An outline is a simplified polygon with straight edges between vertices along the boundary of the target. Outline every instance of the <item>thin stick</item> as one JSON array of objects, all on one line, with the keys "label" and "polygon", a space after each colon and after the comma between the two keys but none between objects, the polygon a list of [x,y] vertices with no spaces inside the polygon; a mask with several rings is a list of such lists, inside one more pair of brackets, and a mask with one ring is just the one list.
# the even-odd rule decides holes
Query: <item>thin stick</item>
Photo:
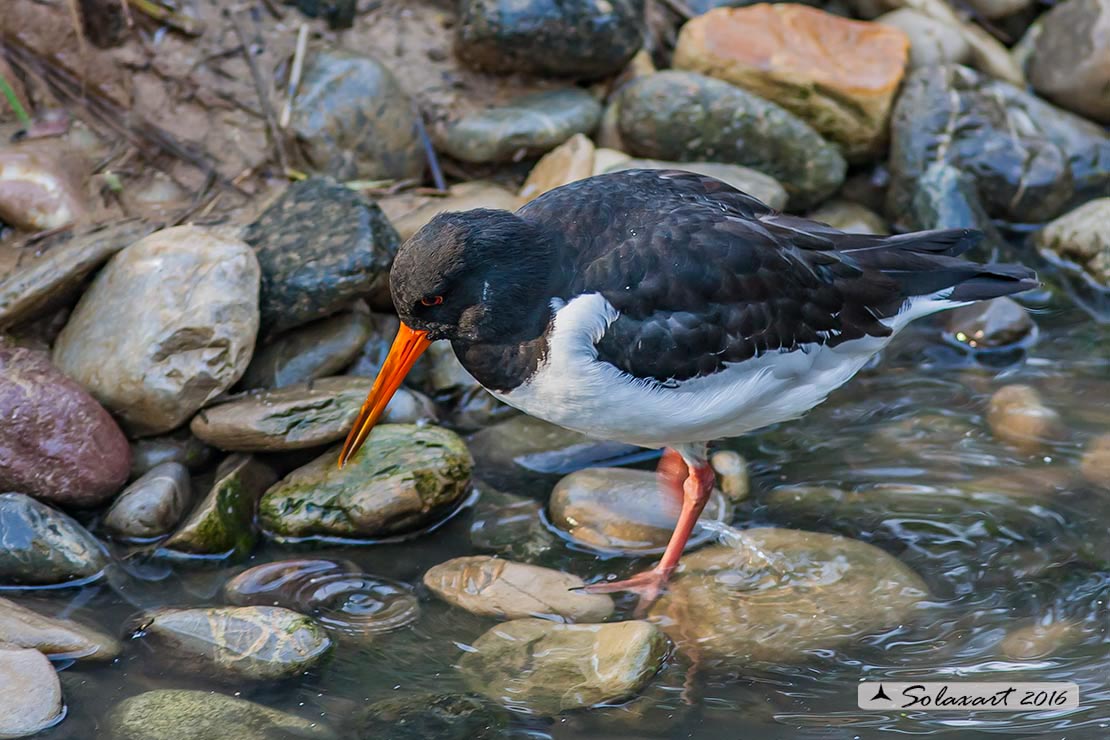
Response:
[{"label": "thin stick", "polygon": [[271,142],[276,152],[278,163],[283,173],[289,169],[289,164],[286,154],[281,130],[279,128],[265,81],[251,51],[251,45],[240,21],[239,13],[248,11],[232,11],[229,15],[236,33],[243,47],[244,54],[250,71],[263,112]]},{"label": "thin stick", "polygon": [[415,105],[413,108],[417,130],[422,142],[425,153],[432,175],[433,181],[437,189],[441,191],[446,192],[448,188],[433,145],[427,132],[424,122],[422,113]]},{"label": "thin stick", "polygon": [[166,8],[150,0],[124,0],[129,4],[134,5],[136,9],[150,17],[171,27],[189,36],[201,36],[205,29],[203,22],[194,19]]},{"label": "thin stick", "polygon": [[130,6],[128,0],[119,0],[119,4],[121,8],[125,21],[126,26],[129,30],[134,28],[134,21],[130,10]]},{"label": "thin stick", "polygon": [[307,23],[302,23],[298,31],[297,42],[290,75],[286,98],[279,123],[282,129],[286,129],[290,122],[293,102],[302,76],[304,60],[306,53],[309,27]]}]

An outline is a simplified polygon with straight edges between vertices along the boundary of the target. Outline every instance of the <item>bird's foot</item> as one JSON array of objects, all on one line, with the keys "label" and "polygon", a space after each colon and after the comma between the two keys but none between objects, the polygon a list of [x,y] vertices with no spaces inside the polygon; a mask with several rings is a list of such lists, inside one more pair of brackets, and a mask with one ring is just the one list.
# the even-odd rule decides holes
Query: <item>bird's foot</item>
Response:
[{"label": "bird's foot", "polygon": [[662,595],[673,569],[664,569],[658,567],[635,575],[630,578],[616,581],[606,581],[586,585],[581,591],[593,594],[606,594],[622,592],[635,593],[638,597],[636,616],[643,616],[653,603]]}]

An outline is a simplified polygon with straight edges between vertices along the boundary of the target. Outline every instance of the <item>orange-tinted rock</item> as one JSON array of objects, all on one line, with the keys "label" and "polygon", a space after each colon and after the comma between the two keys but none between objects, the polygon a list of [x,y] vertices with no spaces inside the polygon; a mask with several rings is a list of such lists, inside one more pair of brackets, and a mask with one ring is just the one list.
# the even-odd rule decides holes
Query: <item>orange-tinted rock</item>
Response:
[{"label": "orange-tinted rock", "polygon": [[825,137],[841,145],[849,157],[858,158],[877,152],[882,144],[895,95],[904,74],[910,41],[902,30],[870,22],[853,21],[802,5],[784,3],[715,9],[688,22],[681,31],[674,57],[674,68],[693,70],[730,82],[774,102],[800,116]]}]

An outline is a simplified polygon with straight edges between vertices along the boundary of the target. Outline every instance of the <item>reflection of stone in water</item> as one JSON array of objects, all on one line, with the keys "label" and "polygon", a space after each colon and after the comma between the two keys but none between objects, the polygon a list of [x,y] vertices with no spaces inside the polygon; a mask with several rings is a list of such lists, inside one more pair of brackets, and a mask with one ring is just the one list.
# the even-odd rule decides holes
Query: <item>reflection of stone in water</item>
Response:
[{"label": "reflection of stone in water", "polygon": [[279,605],[313,616],[329,629],[350,636],[362,636],[397,629],[415,621],[419,614],[418,600],[406,585],[387,579],[362,573],[354,563],[319,559],[295,559],[269,563],[248,569],[229,581],[224,593],[230,602],[239,605]]}]

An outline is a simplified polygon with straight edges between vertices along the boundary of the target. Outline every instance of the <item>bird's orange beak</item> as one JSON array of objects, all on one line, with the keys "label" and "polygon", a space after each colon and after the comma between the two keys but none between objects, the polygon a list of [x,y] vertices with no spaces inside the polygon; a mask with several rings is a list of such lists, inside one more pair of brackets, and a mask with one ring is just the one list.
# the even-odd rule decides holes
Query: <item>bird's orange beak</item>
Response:
[{"label": "bird's orange beak", "polygon": [[426,331],[416,331],[401,323],[386,359],[358,416],[344,444],[338,463],[340,468],[357,452],[368,436],[398,388],[419,357],[431,343]]}]

